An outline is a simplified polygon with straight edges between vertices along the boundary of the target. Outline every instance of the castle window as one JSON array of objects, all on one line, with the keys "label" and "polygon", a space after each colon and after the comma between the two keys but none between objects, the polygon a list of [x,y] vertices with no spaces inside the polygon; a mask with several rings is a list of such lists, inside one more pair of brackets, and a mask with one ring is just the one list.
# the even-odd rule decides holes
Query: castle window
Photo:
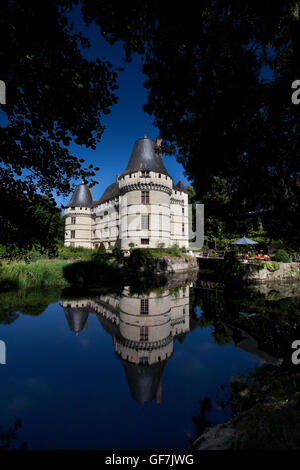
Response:
[{"label": "castle window", "polygon": [[71,238],[75,238],[75,230],[71,230]]},{"label": "castle window", "polygon": [[159,178],[161,178],[161,174],[159,174]]},{"label": "castle window", "polygon": [[76,217],[71,217],[71,224],[76,224]]},{"label": "castle window", "polygon": [[184,207],[182,207],[182,214],[184,214]]},{"label": "castle window", "polygon": [[140,308],[140,313],[143,314],[148,314],[149,312],[149,299],[147,298],[143,299],[141,299]]},{"label": "castle window", "polygon": [[141,217],[141,230],[149,230],[149,215],[142,214]]},{"label": "castle window", "polygon": [[144,356],[142,357],[140,357],[139,360],[139,364],[143,364],[145,365],[149,363],[148,357]]},{"label": "castle window", "polygon": [[80,207],[80,210],[82,210],[82,207]]},{"label": "castle window", "polygon": [[184,233],[184,223],[182,223],[182,233]]},{"label": "castle window", "polygon": [[141,191],[141,203],[144,204],[149,204],[149,191]]},{"label": "castle window", "polygon": [[141,177],[150,177],[150,173],[147,169],[147,171],[141,171]]},{"label": "castle window", "polygon": [[149,239],[141,239],[141,244],[144,245],[149,245]]},{"label": "castle window", "polygon": [[141,326],[140,329],[140,341],[148,341],[149,337],[149,330],[148,326]]}]

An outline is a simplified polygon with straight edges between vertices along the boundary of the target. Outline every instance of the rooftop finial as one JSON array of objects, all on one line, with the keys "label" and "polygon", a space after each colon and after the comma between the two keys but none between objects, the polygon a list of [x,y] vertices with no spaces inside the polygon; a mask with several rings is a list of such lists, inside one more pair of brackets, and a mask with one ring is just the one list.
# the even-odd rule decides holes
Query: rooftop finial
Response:
[{"label": "rooftop finial", "polygon": [[144,133],[144,138],[147,138],[146,129],[146,127]]}]

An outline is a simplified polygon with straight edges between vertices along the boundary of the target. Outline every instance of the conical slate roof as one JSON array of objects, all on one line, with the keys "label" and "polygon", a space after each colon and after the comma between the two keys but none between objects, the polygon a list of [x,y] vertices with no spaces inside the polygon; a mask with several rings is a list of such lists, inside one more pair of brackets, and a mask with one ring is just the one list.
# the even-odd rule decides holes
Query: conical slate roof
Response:
[{"label": "conical slate roof", "polygon": [[170,176],[165,167],[162,159],[161,152],[155,151],[157,148],[157,144],[151,139],[145,137],[136,141],[127,166],[123,174],[123,175],[142,170],[147,170],[156,172],[161,173],[165,175]]},{"label": "conical slate roof", "polygon": [[79,334],[79,332],[87,327],[87,322],[89,313],[89,309],[86,307],[79,307],[75,308],[69,307],[63,307],[64,312],[71,331],[72,331],[77,334]]},{"label": "conical slate roof", "polygon": [[115,197],[119,196],[120,192],[118,183],[114,182],[108,186],[99,200],[100,201],[95,201],[94,204],[95,205],[101,204]]},{"label": "conical slate roof", "polygon": [[132,396],[136,401],[142,404],[149,402],[155,399],[156,395],[162,376],[165,365],[167,361],[164,361],[150,365],[137,365],[121,359],[122,364],[125,370],[126,376]]},{"label": "conical slate roof", "polygon": [[179,180],[176,186],[178,189],[178,190],[183,192],[188,193],[187,189],[186,188],[182,182],[183,181]]},{"label": "conical slate roof", "polygon": [[88,207],[88,208],[92,207],[93,202],[90,190],[89,189],[86,185],[82,183],[77,186],[68,205],[68,207]]}]

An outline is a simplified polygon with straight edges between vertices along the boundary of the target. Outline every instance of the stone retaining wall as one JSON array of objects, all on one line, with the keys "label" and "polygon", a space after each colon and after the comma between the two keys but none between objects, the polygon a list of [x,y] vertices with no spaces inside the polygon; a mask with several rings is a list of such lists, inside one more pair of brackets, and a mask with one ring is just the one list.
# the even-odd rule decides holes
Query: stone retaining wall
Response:
[{"label": "stone retaining wall", "polygon": [[194,271],[198,270],[197,258],[193,257],[188,257],[172,258],[165,257],[161,258],[151,258],[147,259],[147,264],[139,270],[145,272],[151,270],[155,274],[179,273],[182,272]]},{"label": "stone retaining wall", "polygon": [[246,263],[242,264],[242,269],[240,273],[236,277],[235,275],[236,280],[251,283],[256,283],[277,281],[284,280],[295,280],[300,279],[300,263],[298,262],[287,263],[279,262],[280,267],[279,270],[273,272],[269,271],[266,267],[259,269],[257,264],[248,264]]}]

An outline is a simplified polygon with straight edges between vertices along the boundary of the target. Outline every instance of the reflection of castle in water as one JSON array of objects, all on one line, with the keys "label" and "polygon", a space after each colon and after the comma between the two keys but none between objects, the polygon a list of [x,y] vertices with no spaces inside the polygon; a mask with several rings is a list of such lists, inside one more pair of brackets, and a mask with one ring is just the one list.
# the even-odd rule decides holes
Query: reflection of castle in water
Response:
[{"label": "reflection of castle in water", "polygon": [[62,301],[61,305],[64,310],[70,329],[77,334],[88,326],[88,314],[95,313],[105,331],[112,336],[115,352],[119,356],[124,368],[129,386],[133,397],[137,402],[144,403],[156,399],[157,403],[161,403],[161,381],[163,370],[167,361],[173,354],[174,340],[178,339],[182,343],[189,330],[189,286],[174,289],[166,288],[146,295],[130,294],[129,288],[125,288],[121,296],[105,295],[90,299],[67,301]]}]

